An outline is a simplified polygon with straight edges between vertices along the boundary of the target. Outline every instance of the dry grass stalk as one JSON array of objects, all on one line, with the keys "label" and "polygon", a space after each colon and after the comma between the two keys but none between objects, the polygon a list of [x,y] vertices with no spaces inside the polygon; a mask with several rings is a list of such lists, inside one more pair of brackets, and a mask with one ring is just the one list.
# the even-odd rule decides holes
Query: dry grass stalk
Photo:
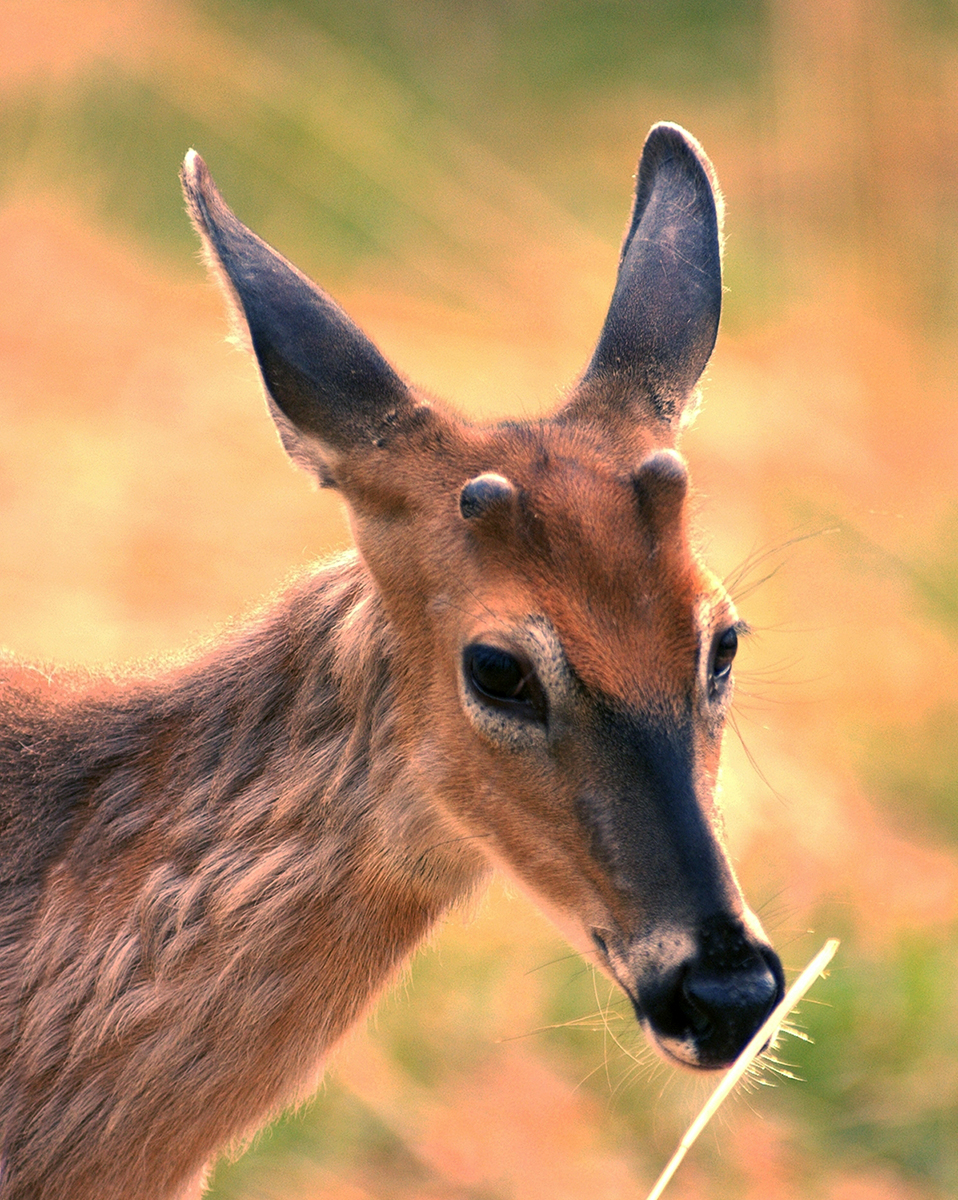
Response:
[{"label": "dry grass stalk", "polygon": [[828,940],[787,991],[781,1002],[776,1006],[736,1060],[727,1071],[711,1096],[682,1139],[676,1151],[659,1177],[647,1200],[659,1200],[689,1149],[753,1062],[762,1052],[770,1040],[774,1038],[789,1015],[817,979],[822,975],[838,948],[839,939]]}]

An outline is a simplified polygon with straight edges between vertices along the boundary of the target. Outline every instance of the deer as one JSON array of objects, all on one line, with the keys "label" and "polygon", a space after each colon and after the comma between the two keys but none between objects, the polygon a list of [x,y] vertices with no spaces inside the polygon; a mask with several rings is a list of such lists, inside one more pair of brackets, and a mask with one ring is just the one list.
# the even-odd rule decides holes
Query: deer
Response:
[{"label": "deer", "polygon": [[188,210],[261,374],[267,403],[288,456],[346,504],[356,550],[299,576],[279,598],[188,660],[94,678],[4,658],[0,668],[0,1200],[181,1200],[201,1193],[207,1163],[315,1086],[327,1056],[442,918],[499,868],[530,894],[575,947],[624,992],[646,1037],[667,1061],[698,1072],[722,1069],[733,1061],[783,995],[783,966],[743,896],[725,845],[718,795],[720,755],[742,623],[726,590],[700,559],[691,530],[689,470],[675,443],[695,408],[721,317],[722,201],[712,166],[696,140],[675,124],[656,124],[645,140],[611,302],[590,362],[549,418],[472,424],[403,378],[328,294],[240,222],[221,197],[202,158],[190,150],[181,172]]}]

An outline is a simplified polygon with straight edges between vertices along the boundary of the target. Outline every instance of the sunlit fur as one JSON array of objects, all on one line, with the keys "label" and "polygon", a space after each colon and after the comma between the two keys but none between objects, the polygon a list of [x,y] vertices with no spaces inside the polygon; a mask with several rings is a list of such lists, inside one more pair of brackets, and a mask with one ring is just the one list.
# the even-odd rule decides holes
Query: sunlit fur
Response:
[{"label": "sunlit fur", "polygon": [[[711,675],[714,641],[738,621],[728,595],[697,559],[688,536],[687,471],[673,444],[714,340],[721,292],[712,173],[696,144],[675,126],[657,126],[645,144],[637,203],[607,323],[587,372],[551,421],[475,427],[407,386],[334,303],[233,217],[195,155],[183,175],[192,216],[243,315],[287,451],[346,500],[359,552],[307,575],[261,615],[191,661],[146,678],[80,679],[6,661],[0,678],[0,1200],[156,1200],[188,1194],[211,1156],[311,1085],[327,1051],[356,1020],[443,912],[474,890],[494,864],[506,869],[629,996],[653,1043],[689,1067],[723,1066],[756,1028],[781,984],[781,968],[743,899],[722,845],[715,798],[723,725],[731,688]],[[484,695],[464,673],[465,649],[485,642],[521,659],[542,701],[538,709]]]},{"label": "sunlit fur", "polygon": [[0,1111],[6,1136],[3,1196],[166,1196],[183,1183],[183,1163],[202,1164],[213,1147],[241,1134],[312,1078],[318,1057],[356,1018],[443,909],[474,886],[486,868],[472,847],[454,836],[440,814],[423,805],[396,725],[389,632],[366,571],[353,555],[300,584],[259,620],[197,661],[156,679],[76,689],[70,680],[10,669],[3,676],[4,894],[0,980]]}]

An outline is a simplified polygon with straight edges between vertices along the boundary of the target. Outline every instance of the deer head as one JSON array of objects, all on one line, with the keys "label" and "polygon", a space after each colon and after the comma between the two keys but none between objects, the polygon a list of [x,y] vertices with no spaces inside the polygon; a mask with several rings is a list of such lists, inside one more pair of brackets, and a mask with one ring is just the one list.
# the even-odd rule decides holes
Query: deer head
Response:
[{"label": "deer head", "polygon": [[200,157],[189,154],[182,177],[193,218],[247,332],[287,452],[326,486],[338,489],[348,508],[359,552],[378,588],[394,634],[396,703],[424,802],[437,806],[487,856],[523,883],[578,945],[626,991],[647,1034],[666,1057],[691,1067],[720,1068],[736,1056],[782,993],[782,968],[742,897],[720,835],[715,788],[740,620],[727,593],[698,559],[688,535],[688,471],[674,445],[715,342],[721,303],[720,219],[713,171],[699,145],[678,126],[654,126],[645,144],[610,308],[590,362],[561,409],[548,420],[483,426],[468,423],[406,382],[329,296],[245,227],[222,201]]}]

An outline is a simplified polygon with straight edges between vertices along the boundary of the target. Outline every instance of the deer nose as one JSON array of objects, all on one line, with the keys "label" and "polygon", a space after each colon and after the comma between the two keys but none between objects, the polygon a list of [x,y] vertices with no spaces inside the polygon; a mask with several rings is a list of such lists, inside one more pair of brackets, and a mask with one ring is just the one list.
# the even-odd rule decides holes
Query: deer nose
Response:
[{"label": "deer nose", "polygon": [[784,993],[784,977],[778,956],[767,946],[754,941],[739,928],[728,927],[720,932],[712,929],[697,954],[639,990],[639,1014],[650,1035],[667,1057],[689,1066],[705,1069],[720,1069],[730,1065],[755,1034]]},{"label": "deer nose", "polygon": [[761,954],[756,954],[755,961],[747,967],[729,971],[718,971],[693,964],[685,973],[680,983],[679,1008],[683,1009],[697,1048],[698,1065],[721,1067],[730,1064],[754,1035],[784,992],[779,978]]}]

